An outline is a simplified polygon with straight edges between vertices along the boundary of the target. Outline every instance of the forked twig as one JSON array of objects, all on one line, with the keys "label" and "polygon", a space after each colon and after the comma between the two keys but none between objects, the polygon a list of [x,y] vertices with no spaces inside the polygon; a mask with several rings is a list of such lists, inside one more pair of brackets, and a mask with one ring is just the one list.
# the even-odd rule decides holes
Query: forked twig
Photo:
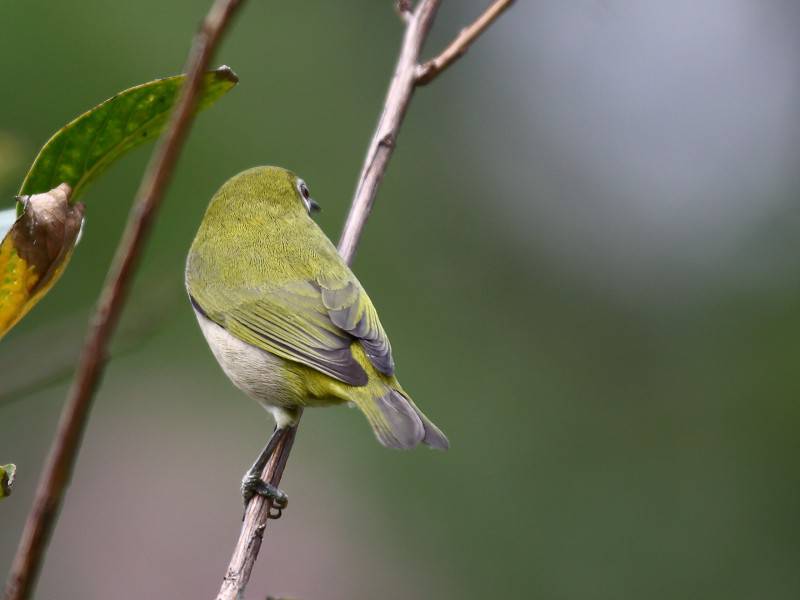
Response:
[{"label": "forked twig", "polygon": [[475,40],[506,10],[512,5],[515,0],[495,0],[484,12],[481,16],[470,25],[462,30],[456,38],[437,56],[421,65],[417,69],[417,76],[416,83],[419,87],[428,84],[456,61],[464,55]]}]

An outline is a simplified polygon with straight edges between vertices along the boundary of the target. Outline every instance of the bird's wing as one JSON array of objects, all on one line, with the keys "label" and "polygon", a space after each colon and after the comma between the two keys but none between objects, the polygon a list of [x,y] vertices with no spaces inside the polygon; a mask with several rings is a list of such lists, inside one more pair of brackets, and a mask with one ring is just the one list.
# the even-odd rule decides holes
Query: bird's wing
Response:
[{"label": "bird's wing", "polygon": [[389,343],[370,300],[351,274],[349,278],[326,278],[322,281],[299,281],[282,285],[237,292],[236,298],[208,298],[192,296],[195,304],[207,317],[241,340],[286,359],[306,365],[350,385],[361,386],[367,383],[367,374],[353,356],[350,346],[356,338],[361,342],[369,359],[378,370],[387,374],[393,374],[393,362]]},{"label": "bird's wing", "polygon": [[351,275],[340,277],[320,276],[317,280],[320,290],[322,303],[332,323],[360,341],[370,361],[379,372],[390,376],[394,374],[394,362],[389,340],[380,322],[376,311],[370,299],[355,277]]}]

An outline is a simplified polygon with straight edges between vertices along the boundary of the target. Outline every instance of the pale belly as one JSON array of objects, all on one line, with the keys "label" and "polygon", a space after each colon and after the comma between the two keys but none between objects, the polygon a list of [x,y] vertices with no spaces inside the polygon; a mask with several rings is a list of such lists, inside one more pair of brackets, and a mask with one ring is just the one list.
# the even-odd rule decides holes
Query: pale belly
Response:
[{"label": "pale belly", "polygon": [[235,386],[257,401],[273,414],[279,427],[293,423],[295,416],[294,409],[305,404],[305,399],[297,397],[296,391],[286,385],[286,375],[283,368],[283,359],[275,356],[268,352],[241,341],[221,327],[195,310],[198,322],[211,350],[224,372]]}]

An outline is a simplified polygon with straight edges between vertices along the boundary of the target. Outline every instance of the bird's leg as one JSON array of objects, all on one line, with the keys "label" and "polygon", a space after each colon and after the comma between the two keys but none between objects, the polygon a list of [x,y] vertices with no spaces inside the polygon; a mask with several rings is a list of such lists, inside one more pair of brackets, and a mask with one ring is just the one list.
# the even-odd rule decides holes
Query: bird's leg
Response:
[{"label": "bird's leg", "polygon": [[276,427],[266,445],[254,463],[243,478],[241,488],[245,509],[254,495],[261,495],[271,500],[271,505],[277,512],[270,513],[270,517],[276,519],[281,516],[281,511],[288,505],[288,499],[285,493],[275,486],[262,480],[261,474],[268,461],[274,452],[284,430]]}]

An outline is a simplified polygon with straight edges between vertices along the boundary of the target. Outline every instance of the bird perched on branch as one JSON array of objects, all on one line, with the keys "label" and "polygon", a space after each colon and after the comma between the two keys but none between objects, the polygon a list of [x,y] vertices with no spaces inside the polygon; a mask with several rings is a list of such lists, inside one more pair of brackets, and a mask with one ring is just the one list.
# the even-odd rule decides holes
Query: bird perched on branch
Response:
[{"label": "bird perched on branch", "polygon": [[434,448],[447,449],[448,439],[418,408],[397,381],[391,347],[374,307],[363,287],[310,215],[319,209],[304,181],[291,172],[277,167],[258,167],[242,172],[225,183],[211,200],[188,255],[186,270],[186,287],[202,331],[216,359],[231,382],[274,414],[276,427],[268,443],[242,481],[242,491],[246,504],[255,493],[268,497],[279,511],[286,506],[286,494],[261,479],[261,473],[276,445],[280,429],[294,426],[303,408],[353,403],[363,412],[383,446],[406,449],[422,443]]}]

